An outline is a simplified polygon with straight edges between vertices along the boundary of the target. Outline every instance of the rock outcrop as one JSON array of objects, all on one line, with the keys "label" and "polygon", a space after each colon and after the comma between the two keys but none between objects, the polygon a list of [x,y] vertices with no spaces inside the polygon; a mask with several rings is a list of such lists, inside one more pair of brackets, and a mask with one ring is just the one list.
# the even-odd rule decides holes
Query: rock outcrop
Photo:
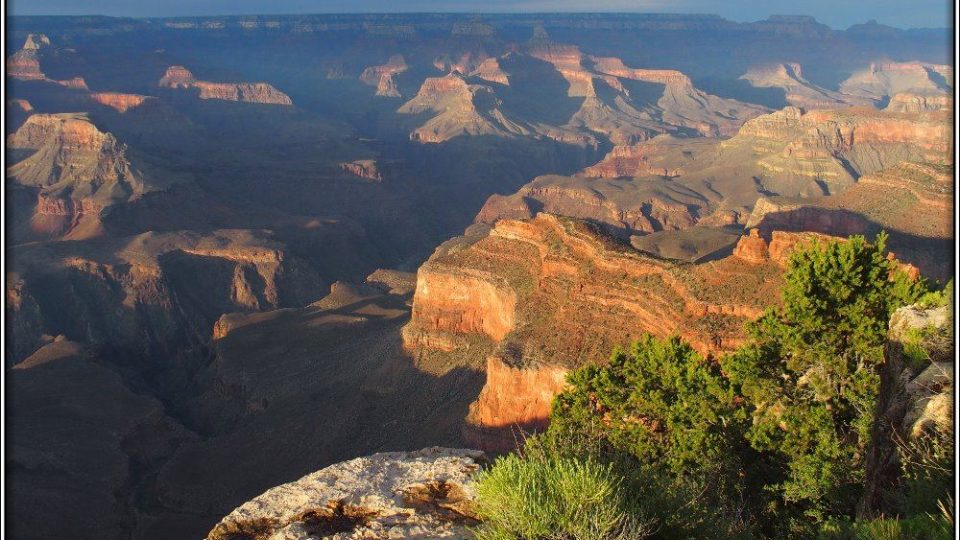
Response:
[{"label": "rock outcrop", "polygon": [[290,106],[294,104],[289,96],[267,83],[263,82],[248,82],[226,83],[197,80],[189,70],[182,66],[170,66],[159,82],[160,88],[181,89],[192,89],[197,91],[199,99],[210,99]]},{"label": "rock outcrop", "polygon": [[486,81],[501,84],[507,86],[510,84],[509,75],[501,68],[499,60],[491,57],[484,60],[469,74]]},{"label": "rock outcrop", "polygon": [[948,93],[938,94],[928,94],[913,92],[899,92],[892,96],[888,104],[884,110],[892,112],[907,113],[917,113],[941,111],[949,112],[953,110],[953,99]]},{"label": "rock outcrop", "polygon": [[744,122],[769,110],[763,107],[720,97],[709,94],[695,87],[688,76],[676,70],[656,70],[627,68],[619,58],[601,57],[591,57],[594,67],[598,73],[623,79],[663,85],[663,92],[656,102],[660,120],[665,123],[693,130],[705,136],[733,136]]},{"label": "rock outcrop", "polygon": [[625,238],[635,234],[644,234],[667,230],[687,229],[699,221],[702,210],[709,205],[707,199],[693,191],[669,182],[647,181],[626,177],[586,180],[582,178],[548,175],[536,178],[511,196],[492,196],[477,215],[477,222],[492,224],[501,219],[528,219],[542,211],[586,220],[603,225],[611,232]]},{"label": "rock outcrop", "polygon": [[411,140],[426,143],[440,143],[455,137],[466,135],[470,136],[491,135],[501,137],[524,136],[533,135],[533,129],[507,118],[499,108],[500,102],[491,86],[469,83],[462,74],[454,71],[445,76],[426,79],[415,97],[401,106],[397,111],[402,114],[415,115],[432,112],[434,116],[410,133]]},{"label": "rock outcrop", "polygon": [[187,180],[176,175],[158,177],[143,172],[129,160],[127,147],[116,139],[112,134],[101,131],[83,115],[69,114],[32,114],[16,132],[7,138],[8,147],[21,151],[33,151],[30,155],[8,167],[7,175],[18,185],[36,189],[37,203],[29,228],[39,236],[52,236],[71,235],[74,239],[99,235],[99,214],[107,206],[137,199],[150,192],[165,189],[168,185]]},{"label": "rock outcrop", "polygon": [[746,122],[737,137],[723,143],[721,147],[727,150],[738,144],[751,144],[757,151],[765,153],[755,163],[770,176],[794,176],[815,178],[826,186],[828,194],[838,192],[851,185],[858,176],[872,173],[906,160],[938,161],[953,142],[945,114],[900,115],[861,108],[834,110],[816,110],[804,113],[796,108],[789,107],[779,112]]},{"label": "rock outcrop", "polygon": [[410,69],[401,55],[394,55],[384,64],[365,68],[360,76],[360,80],[366,84],[376,87],[376,95],[387,97],[401,97],[396,80],[395,76]]},{"label": "rock outcrop", "polygon": [[45,80],[46,78],[40,67],[39,58],[39,52],[43,47],[47,47],[51,45],[49,38],[42,34],[29,34],[26,39],[23,47],[6,60],[6,75],[13,78],[23,80]]},{"label": "rock outcrop", "polygon": [[443,245],[419,271],[411,321],[403,330],[404,346],[420,361],[440,362],[444,358],[461,365],[486,366],[487,382],[469,414],[463,437],[484,449],[499,450],[513,446],[522,432],[540,429],[548,419],[550,398],[562,388],[565,370],[591,362],[602,362],[614,348],[647,333],[659,336],[679,335],[706,355],[732,349],[743,341],[743,324],[777,300],[784,259],[790,251],[813,235],[782,233],[755,257],[734,256],[697,264],[653,259],[614,241],[578,220],[542,213],[527,221],[500,220],[487,234]]},{"label": "rock outcrop", "polygon": [[918,267],[925,276],[945,280],[953,274],[947,255],[951,251],[952,225],[952,164],[903,161],[891,167],[860,177],[857,183],[839,194],[811,198],[763,197],[758,200],[746,223],[746,227],[758,227],[767,236],[772,231],[810,231],[842,236],[858,234],[872,236],[885,229],[890,235],[889,248],[896,252],[900,260]]},{"label": "rock outcrop", "polygon": [[[875,232],[868,221],[913,233],[942,237],[942,224],[947,219],[945,181],[950,167],[941,163],[953,141],[947,112],[905,114],[858,108],[804,112],[793,106],[746,122],[735,137],[724,140],[662,136],[633,145],[614,147],[601,161],[573,176],[548,175],[536,178],[512,195],[492,195],[477,216],[477,222],[491,224],[500,219],[528,219],[540,211],[572,216],[600,224],[616,234],[625,236],[731,225],[758,226],[767,203],[753,208],[758,200],[771,199],[850,210],[845,212],[814,213],[808,209],[790,215],[789,221],[771,219],[763,233],[773,230],[808,231],[842,235]],[[909,210],[918,210],[930,218],[907,223]],[[786,217],[786,208],[776,211]],[[871,208],[887,208],[879,213]]]},{"label": "rock outcrop", "polygon": [[376,161],[371,159],[366,159],[342,163],[338,166],[343,170],[358,177],[378,182],[382,181],[382,177]]},{"label": "rock outcrop", "polygon": [[740,78],[759,88],[779,88],[785,92],[785,101],[791,105],[799,107],[805,110],[825,108],[834,108],[848,106],[860,106],[870,104],[870,100],[829,90],[810,83],[803,77],[801,65],[797,63],[778,63],[753,67]]},{"label": "rock outcrop", "polygon": [[90,98],[95,102],[99,104],[113,109],[121,113],[124,113],[133,108],[140,107],[146,100],[151,99],[149,96],[134,94],[129,94],[114,92],[96,92],[90,94]]},{"label": "rock outcrop", "polygon": [[73,89],[77,90],[88,91],[90,90],[84,78],[82,77],[74,77],[70,79],[60,80],[51,81],[62,86]]},{"label": "rock outcrop", "polygon": [[952,66],[919,62],[891,62],[881,63],[870,63],[868,68],[854,73],[840,85],[840,92],[868,99],[878,103],[899,93],[906,92],[924,94],[948,94],[952,92],[950,85],[953,78]]},{"label": "rock outcrop", "polygon": [[764,232],[766,239],[759,229],[750,229],[747,235],[741,237],[734,249],[733,256],[751,263],[759,264],[771,262],[783,268],[787,266],[790,254],[800,246],[811,242],[824,241],[837,238],[814,232],[789,232],[776,230]]},{"label": "rock outcrop", "polygon": [[485,372],[486,382],[476,401],[471,404],[463,431],[463,437],[466,444],[474,448],[482,448],[491,452],[506,452],[521,446],[523,439],[527,434],[542,430],[547,427],[554,397],[565,388],[568,370],[560,366],[531,366],[523,368],[510,366],[498,357],[492,356],[487,359]]},{"label": "rock outcrop", "polygon": [[953,306],[951,298],[948,305],[937,307],[908,306],[897,310],[891,317],[883,367],[877,417],[871,439],[872,443],[867,459],[867,476],[859,510],[861,515],[872,515],[883,512],[888,501],[884,500],[882,494],[897,483],[902,454],[906,446],[924,437],[934,437],[952,443],[954,439],[954,420],[955,352],[953,331],[955,327]]},{"label": "rock outcrop", "polygon": [[273,488],[239,507],[223,519],[207,536],[207,540],[229,540],[239,538],[299,539],[440,538],[465,539],[471,536],[467,526],[477,522],[469,506],[474,496],[472,478],[484,459],[483,452],[432,447],[412,452],[379,453],[332,465],[293,482]]},{"label": "rock outcrop", "polygon": [[616,146],[606,155],[602,161],[583,170],[583,176],[594,178],[606,178],[651,176],[676,177],[683,173],[682,167],[677,166],[671,167],[661,159],[661,153],[665,150],[662,146],[651,144],[636,144],[638,145]]}]

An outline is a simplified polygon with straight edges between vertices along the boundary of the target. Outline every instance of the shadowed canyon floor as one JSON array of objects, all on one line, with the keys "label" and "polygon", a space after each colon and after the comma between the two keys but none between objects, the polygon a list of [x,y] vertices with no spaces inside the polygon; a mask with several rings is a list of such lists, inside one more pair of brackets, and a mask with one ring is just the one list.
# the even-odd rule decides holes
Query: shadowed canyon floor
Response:
[{"label": "shadowed canyon floor", "polygon": [[7,172],[6,370],[13,412],[10,471],[17,538],[198,538],[233,508],[268,488],[358,455],[439,445],[508,450],[521,430],[540,429],[567,370],[608,357],[611,348],[645,333],[681,335],[707,354],[727,350],[742,340],[742,324],[775,300],[785,257],[800,241],[888,230],[896,256],[936,279],[950,275],[953,92],[945,32],[862,25],[838,32],[805,17],[777,17],[749,24],[696,15],[489,15],[420,14],[118,19],[102,17],[12,18],[8,35]]}]

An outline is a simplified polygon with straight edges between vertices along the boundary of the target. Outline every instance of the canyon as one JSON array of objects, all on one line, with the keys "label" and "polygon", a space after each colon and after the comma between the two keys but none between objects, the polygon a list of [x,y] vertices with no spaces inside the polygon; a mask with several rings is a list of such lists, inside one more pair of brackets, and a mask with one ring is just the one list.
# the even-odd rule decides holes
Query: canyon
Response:
[{"label": "canyon", "polygon": [[[15,17],[7,62],[7,224],[9,228],[5,362],[14,402],[11,474],[17,537],[171,538],[249,534],[313,535],[360,504],[329,505],[356,471],[409,471],[380,475],[408,495],[377,498],[377,515],[401,515],[441,536],[461,534],[465,520],[450,513],[462,497],[439,501],[419,473],[468,466],[515,447],[525,434],[545,428],[551,402],[571,369],[596,362],[645,333],[680,336],[713,358],[743,342],[743,324],[775,303],[789,252],[808,241],[887,231],[896,257],[934,280],[951,276],[952,73],[938,32],[896,30],[897,40],[826,28],[812,19],[775,17],[750,24],[694,15],[368,15],[141,19]],[[276,507],[281,494],[316,493],[297,508]],[[735,57],[718,51],[719,42],[738,43]],[[470,484],[459,469],[450,476],[467,493]],[[475,450],[423,450],[434,445]]]}]

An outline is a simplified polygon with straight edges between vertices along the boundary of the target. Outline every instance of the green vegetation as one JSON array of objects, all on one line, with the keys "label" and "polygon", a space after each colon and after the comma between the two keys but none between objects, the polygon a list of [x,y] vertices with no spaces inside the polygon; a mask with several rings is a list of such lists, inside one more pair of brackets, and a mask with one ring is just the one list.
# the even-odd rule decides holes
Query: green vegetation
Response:
[{"label": "green vegetation", "polygon": [[[846,538],[945,539],[953,522],[950,494],[953,476],[952,441],[930,435],[900,446],[900,481],[884,499],[896,517],[854,522],[864,485],[890,316],[898,307],[918,302],[928,306],[944,305],[952,295],[951,289],[931,293],[925,281],[909,279],[885,253],[886,236],[881,234],[873,244],[858,236],[843,242],[814,243],[793,253],[788,264],[780,305],[748,325],[749,341],[740,349],[717,360],[703,357],[678,338],[642,338],[625,351],[617,350],[605,366],[589,365],[569,374],[569,387],[555,399],[548,431],[527,441],[523,456],[503,458],[482,475],[478,498],[485,519],[480,538],[614,538],[629,523],[646,522],[655,538]],[[576,531],[571,524],[573,507],[592,523],[606,523],[602,533]],[[610,493],[611,507],[593,502],[600,491]],[[928,343],[918,338],[919,351]]]},{"label": "green vegetation", "polygon": [[737,414],[732,391],[716,366],[707,363],[687,344],[675,338],[662,341],[648,336],[633,344],[629,352],[615,351],[607,367],[588,366],[573,373],[569,379],[572,388],[555,399],[551,425],[554,433],[577,431],[608,442],[612,446],[631,455],[641,462],[661,465],[676,475],[704,475],[736,470],[740,466],[731,460],[732,449],[738,436],[737,427],[745,419]]},{"label": "green vegetation", "polygon": [[608,465],[601,465],[589,460],[578,460],[542,455],[508,455],[499,459],[492,468],[479,474],[477,480],[477,504],[475,510],[483,522],[476,532],[477,540],[540,539],[612,540],[638,540],[649,535],[649,531],[635,515],[621,482]]},{"label": "green vegetation", "polygon": [[782,292],[783,306],[769,311],[749,326],[751,343],[723,359],[723,370],[747,402],[753,422],[746,438],[757,451],[770,452],[783,463],[782,477],[772,479],[767,489],[777,494],[776,514],[794,510],[818,522],[832,515],[851,515],[858,500],[864,476],[864,459],[870,439],[880,382],[878,367],[882,364],[888,317],[899,307],[916,301],[925,291],[923,283],[908,280],[885,255],[885,235],[880,235],[872,246],[859,236],[846,242],[816,243],[791,255]]},{"label": "green vegetation", "polygon": [[943,433],[927,433],[915,440],[907,441],[898,440],[898,451],[901,468],[901,476],[902,482],[894,496],[897,508],[903,515],[920,515],[931,512],[931,509],[940,509],[942,516],[952,522],[954,505],[952,498],[954,483],[953,440]]},{"label": "green vegetation", "polygon": [[817,536],[817,540],[948,540],[953,538],[953,531],[952,520],[940,515],[921,515],[905,519],[881,518],[862,522],[836,521],[829,522],[823,525]]}]

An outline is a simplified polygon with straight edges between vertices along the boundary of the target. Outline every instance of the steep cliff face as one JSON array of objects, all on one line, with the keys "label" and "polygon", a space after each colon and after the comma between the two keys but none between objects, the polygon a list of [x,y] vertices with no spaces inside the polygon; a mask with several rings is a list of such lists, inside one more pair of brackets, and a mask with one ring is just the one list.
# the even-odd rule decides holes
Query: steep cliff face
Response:
[{"label": "steep cliff face", "polygon": [[15,99],[7,101],[5,109],[6,113],[6,118],[5,135],[12,133],[21,127],[29,116],[35,112],[34,108],[30,102],[24,99]]},{"label": "steep cliff face", "polygon": [[663,111],[659,114],[663,122],[691,129],[705,136],[729,136],[735,134],[744,121],[768,111],[763,107],[723,98],[706,93],[695,87],[688,76],[676,70],[658,70],[627,68],[619,58],[593,57],[592,61],[596,70],[600,73],[624,79],[663,85],[663,93],[656,102],[656,106]]},{"label": "steep cliff face", "polygon": [[285,94],[268,83],[262,82],[235,82],[226,83],[197,80],[189,70],[182,66],[170,66],[159,82],[160,88],[183,89],[193,89],[197,91],[199,99],[210,99],[289,106],[293,105],[292,100]]},{"label": "steep cliff face", "polygon": [[484,459],[483,452],[432,447],[412,452],[380,453],[332,465],[293,482],[273,488],[239,507],[223,519],[207,536],[207,540],[226,540],[238,538],[297,538],[303,540],[326,538],[432,538],[465,539],[472,535],[466,526],[477,523],[469,507],[474,496],[472,478]]},{"label": "steep cliff face", "polygon": [[[576,46],[547,43],[534,46],[529,51],[530,56],[551,64],[568,83],[568,96],[585,98],[580,108],[568,122],[572,126],[603,134],[616,144],[632,144],[660,133],[684,131],[707,136],[732,135],[745,120],[767,111],[763,107],[717,97],[697,89],[687,75],[675,70],[658,70],[629,68],[619,58],[586,56]],[[635,81],[652,87],[632,94],[628,82]]]},{"label": "steep cliff face", "polygon": [[497,58],[487,58],[477,65],[475,69],[470,74],[483,80],[508,86],[510,85],[509,74],[503,70]]},{"label": "steep cliff face", "polygon": [[477,399],[470,407],[463,429],[463,439],[468,446],[494,452],[505,452],[517,447],[525,435],[546,428],[551,410],[553,398],[565,388],[568,369],[558,366],[533,366],[522,368],[510,366],[495,355],[487,358],[485,373],[486,377],[485,384]]},{"label": "steep cliff face", "polygon": [[654,259],[615,242],[578,220],[541,213],[527,221],[500,220],[486,235],[441,247],[419,271],[411,321],[403,330],[404,347],[421,361],[486,367],[486,385],[471,408],[464,431],[464,439],[485,449],[511,448],[518,438],[517,429],[536,430],[546,423],[551,397],[562,388],[565,370],[591,362],[603,362],[613,348],[647,333],[659,336],[679,335],[705,354],[731,349],[743,341],[743,325],[776,300],[784,262],[792,249],[817,235],[780,233],[751,251],[739,246],[736,255],[695,265]]},{"label": "steep cliff face", "polygon": [[[861,175],[872,173],[906,160],[937,161],[951,145],[952,137],[946,115],[941,113],[910,115],[880,112],[873,109],[855,108],[836,110],[816,110],[805,113],[795,108],[787,108],[779,112],[746,122],[737,137],[722,143],[721,148],[726,151],[736,146],[752,145],[760,155],[754,162],[775,183],[776,178],[803,177],[815,179],[827,189],[826,194],[837,193],[850,186]],[[784,192],[773,186],[773,191]]]},{"label": "steep cliff face", "polygon": [[[583,54],[577,46],[547,42],[539,43],[495,57],[466,54],[458,60],[438,59],[434,65],[449,72],[445,77],[427,78],[416,96],[400,108],[399,112],[409,114],[431,112],[437,115],[411,135],[416,140],[435,143],[460,135],[546,137],[582,145],[594,137],[607,139],[618,145],[630,145],[664,133],[716,136],[732,134],[747,119],[765,112],[764,108],[707,94],[696,88],[687,76],[677,71],[627,68],[618,58],[598,58]],[[369,85],[395,72],[392,63],[366,69],[362,77]],[[632,93],[630,85],[643,87]],[[516,73],[519,79],[512,80],[510,73]]]},{"label": "steep cliff face", "polygon": [[734,248],[732,256],[754,264],[772,263],[784,268],[786,267],[791,253],[799,246],[817,241],[823,241],[837,238],[814,232],[789,232],[776,230],[763,232],[759,229],[750,229],[747,235],[741,237]]},{"label": "steep cliff face", "polygon": [[672,167],[668,165],[662,155],[667,149],[662,146],[651,144],[636,144],[638,145],[616,146],[600,162],[583,170],[583,176],[594,178],[606,178],[650,176],[676,177],[682,174],[683,170],[680,164]]},{"label": "steep cliff face", "polygon": [[383,180],[382,176],[376,161],[377,160],[368,159],[364,160],[357,160],[338,164],[341,169],[358,177],[378,182]]}]

